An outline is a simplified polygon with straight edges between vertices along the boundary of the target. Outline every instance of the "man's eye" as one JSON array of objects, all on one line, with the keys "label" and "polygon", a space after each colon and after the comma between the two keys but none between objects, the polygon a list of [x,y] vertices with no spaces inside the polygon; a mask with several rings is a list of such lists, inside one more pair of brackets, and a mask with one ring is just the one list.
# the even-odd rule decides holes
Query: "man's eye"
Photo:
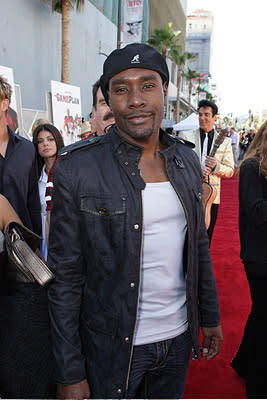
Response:
[{"label": "man's eye", "polygon": [[153,88],[154,86],[154,84],[148,83],[147,82],[144,86],[145,89]]},{"label": "man's eye", "polygon": [[118,88],[114,91],[117,93],[123,93],[127,91],[127,89],[123,87],[119,87],[121,88]]}]

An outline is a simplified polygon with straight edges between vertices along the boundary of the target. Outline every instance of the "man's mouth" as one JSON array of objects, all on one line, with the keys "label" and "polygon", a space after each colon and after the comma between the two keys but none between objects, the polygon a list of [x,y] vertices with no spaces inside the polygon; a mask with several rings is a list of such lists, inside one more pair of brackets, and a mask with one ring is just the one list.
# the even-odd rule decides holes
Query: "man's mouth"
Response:
[{"label": "man's mouth", "polygon": [[109,113],[107,114],[103,117],[104,122],[105,121],[106,121],[112,118],[114,118],[113,114],[111,113]]},{"label": "man's mouth", "polygon": [[134,123],[142,123],[146,121],[147,119],[151,118],[151,113],[134,113],[136,114],[131,114],[127,116],[127,119]]}]

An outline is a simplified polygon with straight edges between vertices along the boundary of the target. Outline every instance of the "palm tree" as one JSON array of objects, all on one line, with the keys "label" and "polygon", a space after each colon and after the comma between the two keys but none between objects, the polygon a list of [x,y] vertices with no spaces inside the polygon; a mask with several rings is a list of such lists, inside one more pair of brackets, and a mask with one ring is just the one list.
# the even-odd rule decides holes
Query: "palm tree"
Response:
[{"label": "palm tree", "polygon": [[215,100],[211,93],[207,91],[206,92],[206,99],[214,102]]},{"label": "palm tree", "polygon": [[177,87],[176,108],[176,122],[179,122],[180,118],[180,93],[182,74],[183,68],[185,64],[186,61],[194,58],[196,57],[192,54],[183,50],[182,46],[176,44],[171,46],[170,51],[170,56],[177,66]]},{"label": "palm tree", "polygon": [[176,44],[179,39],[178,36],[181,32],[182,31],[174,31],[172,28],[172,22],[169,22],[167,26],[163,28],[155,28],[154,32],[148,41],[149,44],[157,49],[162,55],[165,59],[167,58],[169,49],[170,49],[172,45]]},{"label": "palm tree", "polygon": [[187,72],[185,73],[183,73],[183,75],[189,83],[188,90],[188,115],[190,114],[191,108],[191,100],[193,85],[193,80],[197,79],[198,78],[200,74],[199,74],[195,71],[188,68]]},{"label": "palm tree", "polygon": [[70,34],[70,9],[76,7],[76,11],[80,11],[86,0],[52,0],[52,12],[58,12],[62,14],[62,46],[61,53],[62,51],[61,74],[61,81],[65,83],[69,83],[69,64],[70,42],[69,38]]}]

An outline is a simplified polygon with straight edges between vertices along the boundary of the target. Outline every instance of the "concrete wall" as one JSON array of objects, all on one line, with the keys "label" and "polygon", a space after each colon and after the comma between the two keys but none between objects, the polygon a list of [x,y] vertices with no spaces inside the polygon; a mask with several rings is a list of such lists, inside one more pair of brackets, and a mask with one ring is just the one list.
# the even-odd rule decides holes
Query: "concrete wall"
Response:
[{"label": "concrete wall", "polygon": [[[20,86],[22,109],[41,110],[46,111],[47,104],[46,93],[50,91],[50,80],[60,81],[61,77],[61,15],[57,13],[52,13],[50,5],[40,0],[11,0],[7,1],[1,0],[0,17],[0,65],[13,68],[15,83]],[[81,87],[82,115],[86,118],[90,112],[92,103],[91,94],[92,84],[100,77],[105,56],[98,54],[102,52],[108,54],[116,47],[117,31],[115,25],[108,19],[93,5],[87,0],[82,12],[71,11],[70,46],[70,84]]]}]

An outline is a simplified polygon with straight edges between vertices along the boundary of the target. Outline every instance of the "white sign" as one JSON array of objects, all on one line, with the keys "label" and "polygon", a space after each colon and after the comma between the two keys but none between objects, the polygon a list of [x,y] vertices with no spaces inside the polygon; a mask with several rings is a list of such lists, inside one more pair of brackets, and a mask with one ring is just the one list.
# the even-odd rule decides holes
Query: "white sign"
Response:
[{"label": "white sign", "polygon": [[199,101],[207,99],[206,98],[206,92],[204,91],[200,91],[199,94]]},{"label": "white sign", "polygon": [[141,42],[142,38],[142,31],[143,9],[143,0],[125,0],[124,5],[125,3],[124,10],[124,23],[123,42],[128,43],[132,43]]},{"label": "white sign", "polygon": [[78,87],[55,81],[51,81],[52,108],[53,120],[54,124],[60,132],[63,137],[64,143],[66,146],[80,139],[76,136],[80,133],[81,125],[81,105],[80,88]]},{"label": "white sign", "polygon": [[15,93],[15,87],[14,80],[13,69],[8,67],[2,66],[0,66],[0,75],[4,77],[12,87],[12,91],[11,102],[9,106],[7,120],[7,125],[11,128],[13,132],[17,133],[18,129],[18,128],[17,107]]}]

